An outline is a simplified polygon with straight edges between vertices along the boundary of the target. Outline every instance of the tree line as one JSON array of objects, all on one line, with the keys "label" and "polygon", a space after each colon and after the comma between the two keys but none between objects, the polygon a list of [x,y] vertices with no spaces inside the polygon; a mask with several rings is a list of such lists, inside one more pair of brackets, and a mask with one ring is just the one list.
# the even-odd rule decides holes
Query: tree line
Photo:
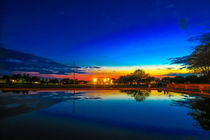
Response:
[{"label": "tree line", "polygon": [[206,76],[202,76],[190,75],[185,77],[183,76],[177,76],[172,78],[170,77],[164,77],[162,80],[162,82],[166,83],[170,83],[185,84],[204,84],[208,83],[208,77]]},{"label": "tree line", "polygon": [[10,76],[8,75],[4,75],[1,77],[0,78],[1,81],[5,81],[1,83],[12,84],[12,83],[29,84],[75,84],[73,83],[77,84],[86,83],[88,82],[84,80],[79,80],[75,79],[75,80],[67,78],[62,79],[52,78],[43,78],[36,76],[30,76],[29,74],[24,74],[26,73],[22,74],[14,74]]},{"label": "tree line", "polygon": [[[159,85],[158,84],[164,85],[172,83],[189,84],[199,84],[203,83],[204,84],[209,82],[209,80],[207,76],[203,75],[198,76],[196,75],[190,75],[185,77],[183,76],[169,77],[165,77],[161,79],[160,78],[152,77],[147,73],[144,70],[138,69],[133,72],[133,73],[123,76],[121,76],[117,79],[112,78],[113,83],[116,85],[135,85],[139,86],[142,85],[155,84]],[[58,84],[63,85],[74,84],[86,84],[89,82],[84,80],[71,79],[67,78],[61,79],[51,78],[53,79],[47,78],[41,78],[37,76],[31,76],[28,74],[14,74],[10,76],[6,75],[5,75],[0,78],[0,81],[4,80],[4,83],[9,84],[17,83],[24,84],[43,84],[41,85],[48,84]]]},{"label": "tree line", "polygon": [[169,77],[165,77],[161,79],[160,78],[152,77],[148,74],[143,71],[144,70],[139,69],[132,73],[124,76],[120,76],[117,80],[116,78],[115,83],[120,84],[134,85],[147,84],[152,84],[150,83],[157,84],[168,84],[172,83],[183,84],[199,84],[203,83],[204,84],[209,82],[209,80],[207,76],[203,75],[198,76],[196,75],[183,76]]}]

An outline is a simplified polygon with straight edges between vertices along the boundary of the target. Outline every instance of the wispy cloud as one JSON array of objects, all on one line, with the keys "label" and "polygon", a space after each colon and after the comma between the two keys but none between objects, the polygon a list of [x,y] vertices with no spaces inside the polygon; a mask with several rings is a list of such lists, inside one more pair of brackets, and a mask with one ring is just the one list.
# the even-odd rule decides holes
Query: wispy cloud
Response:
[{"label": "wispy cloud", "polygon": [[[32,54],[24,53],[18,51],[7,49],[0,47],[0,60],[1,74],[6,74],[16,72],[30,72],[40,74],[47,74],[66,75],[70,74],[74,71],[73,70],[72,66],[67,65],[56,62],[47,58],[36,56]],[[80,67],[77,66],[77,70],[76,73],[83,74],[87,73],[86,72],[85,70]]]},{"label": "wispy cloud", "polygon": [[205,43],[203,44],[208,43],[210,43],[210,31],[205,31],[207,32],[203,32],[195,35],[188,39],[188,41],[195,41],[201,43]]},{"label": "wispy cloud", "polygon": [[195,75],[195,73],[171,73],[163,75],[164,76],[184,76]]}]

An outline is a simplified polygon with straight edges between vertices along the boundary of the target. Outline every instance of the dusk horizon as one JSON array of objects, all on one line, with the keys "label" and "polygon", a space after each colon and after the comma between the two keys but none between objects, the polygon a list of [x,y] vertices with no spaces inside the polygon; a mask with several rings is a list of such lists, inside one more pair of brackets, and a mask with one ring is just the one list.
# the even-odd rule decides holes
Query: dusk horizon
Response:
[{"label": "dusk horizon", "polygon": [[84,140],[88,139],[93,140],[210,140],[210,6],[210,0],[0,0],[0,125],[0,140]]}]

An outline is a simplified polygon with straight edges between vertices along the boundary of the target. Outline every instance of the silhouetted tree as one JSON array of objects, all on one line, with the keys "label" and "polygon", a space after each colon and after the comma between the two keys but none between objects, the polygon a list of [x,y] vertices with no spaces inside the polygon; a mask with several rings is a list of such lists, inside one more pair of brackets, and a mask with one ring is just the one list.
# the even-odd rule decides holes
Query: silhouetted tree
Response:
[{"label": "silhouetted tree", "polygon": [[59,80],[57,79],[51,79],[50,78],[49,83],[55,83],[53,84],[59,83]]},{"label": "silhouetted tree", "polygon": [[134,71],[135,72],[125,76],[120,76],[116,82],[125,84],[129,84],[132,85],[135,81],[139,86],[140,82],[147,82],[146,78],[149,78],[149,74],[145,73],[143,70],[139,69],[138,69]]},{"label": "silhouetted tree", "polygon": [[118,83],[123,84],[127,84],[128,83],[127,76],[120,76],[117,81]]},{"label": "silhouetted tree", "polygon": [[15,80],[20,80],[22,77],[22,75],[20,74],[13,74],[11,78]]},{"label": "silhouetted tree", "polygon": [[209,43],[205,45],[200,45],[196,47],[192,54],[189,55],[189,56],[174,58],[170,59],[172,64],[181,64],[185,67],[193,70],[197,73],[199,73],[203,74],[203,75],[208,77],[210,83],[210,43]]},{"label": "silhouetted tree", "polygon": [[29,74],[25,74],[25,72],[22,76],[23,80],[27,82],[31,82],[31,78]]},{"label": "silhouetted tree", "polygon": [[162,78],[162,81],[166,83],[171,83],[173,80],[174,79],[169,77],[166,77]]},{"label": "silhouetted tree", "polygon": [[146,79],[146,83],[150,83],[152,81],[156,81],[156,78],[154,77],[147,77]]},{"label": "silhouetted tree", "polygon": [[40,78],[36,76],[32,76],[31,78],[31,82],[39,82],[40,80]]},{"label": "silhouetted tree", "polygon": [[135,70],[133,74],[132,74],[134,79],[137,83],[139,86],[140,82],[141,82],[150,76],[143,71],[144,70],[138,69],[136,70]]},{"label": "silhouetted tree", "polygon": [[6,81],[6,83],[10,84],[11,82],[11,77],[7,75],[3,75],[2,78],[2,79]]},{"label": "silhouetted tree", "polygon": [[73,79],[65,78],[60,81],[62,84],[73,84],[74,83]]},{"label": "silhouetted tree", "polygon": [[175,77],[171,80],[175,83],[185,83],[185,77],[181,76],[177,76]]},{"label": "silhouetted tree", "polygon": [[192,84],[198,83],[199,79],[196,75],[191,75],[186,77],[185,76],[185,81],[188,83],[194,83]]}]

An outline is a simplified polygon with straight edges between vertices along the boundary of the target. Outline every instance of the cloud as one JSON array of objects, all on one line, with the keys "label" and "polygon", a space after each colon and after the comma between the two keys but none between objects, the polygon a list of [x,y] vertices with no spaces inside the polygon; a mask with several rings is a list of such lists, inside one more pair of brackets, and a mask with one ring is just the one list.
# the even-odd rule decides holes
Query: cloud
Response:
[{"label": "cloud", "polygon": [[98,66],[84,66],[81,68],[86,69],[100,69],[102,67]]},{"label": "cloud", "polygon": [[166,69],[170,70],[175,69],[173,67],[169,67]]},{"label": "cloud", "polygon": [[162,76],[184,76],[185,77],[186,76],[195,75],[195,73],[168,73],[170,74],[165,74]]},{"label": "cloud", "polygon": [[188,39],[188,41],[193,41],[198,42],[203,44],[210,43],[210,31],[205,32],[201,33],[200,33],[196,35],[191,37],[191,38]]},{"label": "cloud", "polygon": [[179,21],[179,25],[181,29],[186,30],[187,30],[187,19],[185,18],[181,18]]},{"label": "cloud", "polygon": [[[59,63],[54,61],[47,58],[36,56],[32,54],[24,53],[14,50],[7,49],[2,47],[0,47],[0,59],[1,75],[4,74],[9,74],[15,72],[33,72],[41,74],[49,74],[64,75],[68,75],[68,74],[73,72],[73,66],[71,66]],[[87,73],[85,71],[80,68],[82,67],[77,66],[76,69],[77,67],[76,73],[83,74]]]}]

